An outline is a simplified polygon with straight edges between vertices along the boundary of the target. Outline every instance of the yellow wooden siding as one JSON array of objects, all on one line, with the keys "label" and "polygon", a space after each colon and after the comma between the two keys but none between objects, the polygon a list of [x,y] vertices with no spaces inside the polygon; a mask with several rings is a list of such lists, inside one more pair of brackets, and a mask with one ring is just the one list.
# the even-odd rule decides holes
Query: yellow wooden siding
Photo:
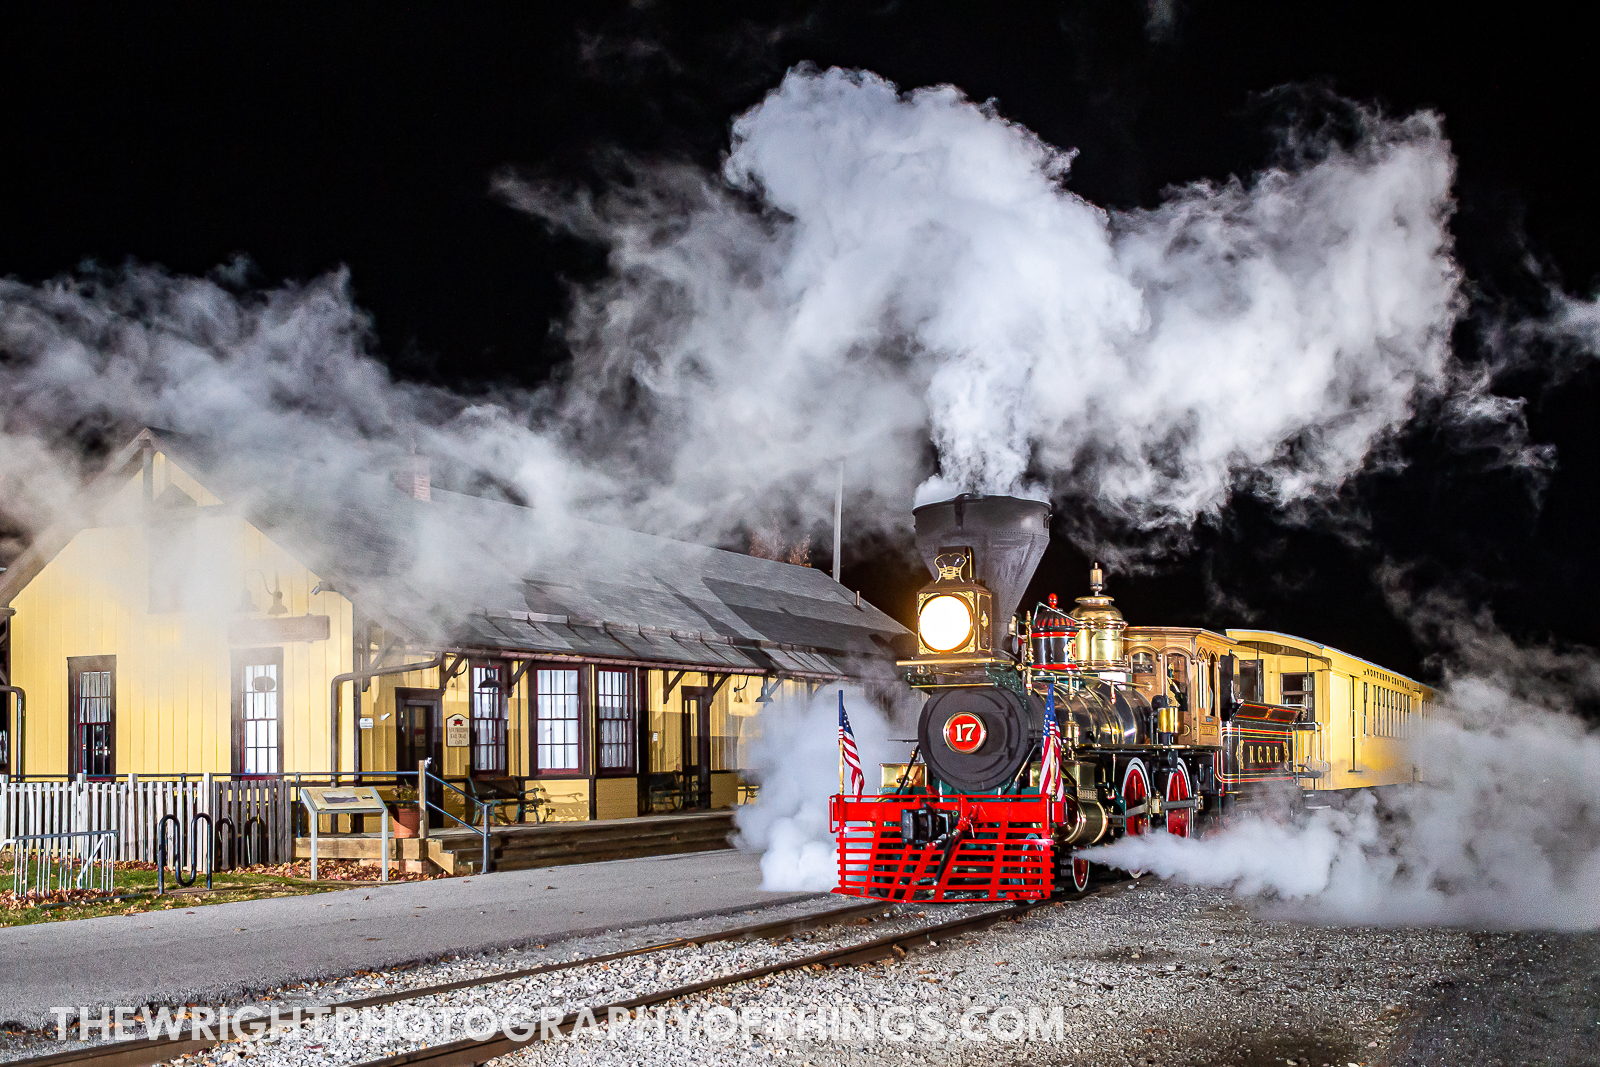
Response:
[{"label": "yellow wooden siding", "polygon": [[[244,617],[233,612],[252,569],[280,584],[289,614],[329,614],[331,639],[283,644],[282,733],[284,770],[324,770],[326,763],[326,697],[329,680],[350,664],[350,604],[340,595],[326,592],[309,597],[319,578],[242,518],[210,509],[185,515],[221,553],[240,563],[218,588],[205,590],[216,610],[150,613],[150,559],[166,530],[160,524],[122,523],[84,529],[13,599],[12,645],[13,677],[30,695],[26,727],[27,772],[65,774],[69,768],[68,657],[116,656],[115,769],[119,773],[227,772],[231,770],[231,652],[228,624]],[[175,484],[205,506],[216,499],[158,454],[156,486]],[[131,479],[106,510],[119,516],[123,496],[142,501],[142,474]],[[268,607],[272,599],[260,587],[253,591],[259,610]]]},{"label": "yellow wooden siding", "polygon": [[631,818],[638,815],[638,779],[631,777],[602,778],[596,779],[596,818],[601,819]]},{"label": "yellow wooden siding", "polygon": [[729,772],[713,772],[710,777],[711,791],[710,804],[712,808],[728,808],[735,805],[737,798],[739,775]]},{"label": "yellow wooden siding", "polygon": [[545,821],[586,821],[589,817],[589,781],[581,779],[542,779],[537,782],[549,804],[546,810]]}]

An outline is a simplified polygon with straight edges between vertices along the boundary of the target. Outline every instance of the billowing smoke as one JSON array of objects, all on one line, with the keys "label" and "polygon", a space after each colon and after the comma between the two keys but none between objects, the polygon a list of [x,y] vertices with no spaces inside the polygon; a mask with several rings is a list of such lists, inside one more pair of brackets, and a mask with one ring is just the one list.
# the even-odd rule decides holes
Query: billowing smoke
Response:
[{"label": "billowing smoke", "polygon": [[237,265],[208,278],[175,277],[153,267],[133,267],[34,287],[0,280],[0,486],[4,487],[4,514],[18,537],[27,540],[53,520],[67,518],[103,454],[85,455],[86,440],[110,449],[125,444],[141,425],[176,432],[222,483],[213,487],[248,512],[286,502],[325,521],[340,511],[378,515],[393,496],[392,480],[418,452],[461,488],[539,499],[558,529],[563,508],[582,499],[569,480],[581,472],[584,485],[604,492],[608,482],[532,427],[530,396],[504,396],[475,403],[426,386],[397,384],[372,354],[370,323],[350,299],[348,279],[340,273],[263,292],[243,288]]},{"label": "billowing smoke", "polygon": [[1600,873],[1600,737],[1572,712],[1574,702],[1600,694],[1600,662],[1588,653],[1518,649],[1486,623],[1448,620],[1426,608],[1428,622],[1461,658],[1445,688],[1437,715],[1410,740],[1411,757],[1420,770],[1421,782],[1357,795],[1344,804],[1312,812],[1304,821],[1282,813],[1244,816],[1204,839],[1178,839],[1160,832],[1087,852],[1096,861],[1202,885],[1226,887],[1279,913],[1321,921],[1367,924],[1446,924],[1574,930],[1600,928],[1600,898],[1593,890]]},{"label": "billowing smoke", "polygon": [[[836,844],[829,828],[826,798],[840,789],[840,751],[837,741],[838,686],[825,686],[808,702],[787,701],[771,707],[762,718],[761,736],[750,749],[750,767],[762,783],[758,803],[740,808],[736,813],[739,846],[762,851],[763,887],[771,890],[828,891],[837,884]],[[886,693],[879,684],[870,694],[857,686],[842,687],[865,778],[865,793],[879,792],[878,765],[883,762],[902,762],[909,758],[911,745],[891,740],[915,730],[915,700],[901,688],[903,699],[885,709]]]},{"label": "billowing smoke", "polygon": [[[1072,156],[947,86],[904,93],[871,73],[799,69],[737,122],[722,175],[641,164],[611,192],[585,197],[507,175],[496,186],[509,202],[609,248],[609,278],[577,292],[566,334],[575,362],[558,387],[468,399],[392,380],[373,355],[373,336],[342,275],[252,293],[227,269],[210,279],[176,278],[143,266],[40,286],[0,282],[0,508],[24,539],[64,512],[88,470],[82,442],[98,437],[114,446],[141,423],[189,434],[237,487],[274,487],[295,470],[294,507],[381,510],[389,476],[420,451],[450,485],[531,502],[552,532],[574,513],[695,539],[787,522],[802,528],[829,512],[835,463],[846,461],[852,528],[903,530],[909,504],[964,490],[1070,497],[1154,547],[1221,508],[1239,479],[1281,503],[1328,496],[1410,417],[1419,399],[1467,391],[1459,411],[1505,417],[1454,364],[1447,342],[1461,303],[1448,232],[1453,158],[1434,115],[1392,120],[1369,114],[1348,142],[1300,140],[1291,163],[1244,180],[1177,188],[1154,210],[1108,213],[1066,189]],[[774,882],[811,885],[803,842],[815,840],[832,772],[785,779],[775,762],[751,841],[798,840],[800,859]],[[831,747],[831,724],[824,725],[794,734]],[[877,757],[863,735],[868,775]]]},{"label": "billowing smoke", "polygon": [[1240,475],[1283,502],[1330,492],[1411,414],[1417,396],[1455,388],[1448,336],[1459,309],[1459,272],[1450,255],[1452,156],[1433,115],[1394,121],[1368,114],[1353,145],[1300,142],[1298,169],[1173,190],[1158,209],[1110,214],[1064,188],[1072,156],[947,86],[905,93],[870,73],[800,69],[736,123],[721,182],[681,168],[639,168],[628,184],[599,197],[572,197],[508,176],[499,188],[515,204],[610,247],[611,278],[578,293],[568,335],[578,362],[562,408],[576,423],[613,419],[621,397],[636,403],[635,416],[610,438],[614,462],[653,477],[636,481],[633,507],[671,526],[729,512],[779,486],[802,515],[824,515],[833,460],[845,458],[857,496],[854,523],[901,526],[907,502],[972,490],[1019,495],[1071,494],[1125,526],[1166,533],[1220,508]]},{"label": "billowing smoke", "polygon": [[392,381],[372,355],[372,335],[341,274],[261,293],[244,290],[227,269],[213,279],[173,278],[149,267],[38,287],[0,286],[5,482],[12,521],[34,530],[80,480],[78,443],[88,427],[155,423],[213,441],[217,455],[277,471],[281,459],[328,464],[342,493],[347,469],[389,469],[418,449],[458,483],[665,533],[713,540],[750,525],[807,525],[828,514],[836,461],[846,461],[853,528],[902,530],[909,503],[965,490],[1072,497],[1126,528],[1167,535],[1220,508],[1240,477],[1283,502],[1328,494],[1409,416],[1418,397],[1463,388],[1446,343],[1460,303],[1447,230],[1453,160],[1435,117],[1366,118],[1353,144],[1300,142],[1295,165],[1241,181],[1176,188],[1157,209],[1110,214],[1064,188],[1072,156],[947,86],[904,93],[870,73],[799,69],[737,122],[721,179],[676,166],[642,167],[604,196],[574,196],[504,175],[496,185],[507,200],[609,247],[610,277],[576,293],[567,333],[575,363],[558,388],[466,399]]}]

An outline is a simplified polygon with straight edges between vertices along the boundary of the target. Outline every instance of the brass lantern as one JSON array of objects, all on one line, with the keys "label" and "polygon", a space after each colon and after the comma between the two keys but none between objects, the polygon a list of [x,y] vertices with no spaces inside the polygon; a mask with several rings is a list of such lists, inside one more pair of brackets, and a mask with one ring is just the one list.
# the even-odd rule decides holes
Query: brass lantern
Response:
[{"label": "brass lantern", "polygon": [[970,548],[941,549],[934,563],[939,574],[932,583],[919,591],[917,603],[918,656],[950,656],[989,655],[991,640],[992,595],[987,588],[973,579],[972,552]]}]

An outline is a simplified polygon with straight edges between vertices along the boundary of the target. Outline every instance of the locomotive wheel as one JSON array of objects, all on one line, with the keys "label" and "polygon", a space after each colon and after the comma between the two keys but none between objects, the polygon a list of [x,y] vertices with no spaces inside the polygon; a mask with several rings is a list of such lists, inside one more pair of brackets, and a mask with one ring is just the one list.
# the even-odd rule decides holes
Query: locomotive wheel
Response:
[{"label": "locomotive wheel", "polygon": [[1075,892],[1081,893],[1087,890],[1090,878],[1090,862],[1074,854],[1070,859],[1070,873],[1071,883]]},{"label": "locomotive wheel", "polygon": [[[1194,793],[1190,776],[1182,760],[1178,760],[1173,770],[1168,774],[1164,793],[1167,802],[1192,800]],[[1166,829],[1169,834],[1180,837],[1190,837],[1193,823],[1194,809],[1169,810],[1165,813]]]},{"label": "locomotive wheel", "polygon": [[[1149,774],[1142,760],[1133,758],[1128,761],[1124,774],[1121,793],[1127,809],[1132,809],[1147,805],[1151,792]],[[1148,833],[1150,821],[1147,813],[1128,818],[1125,825],[1125,833],[1129,836]]]},{"label": "locomotive wheel", "polygon": [[[1147,806],[1151,792],[1148,772],[1143,761],[1135,757],[1129,760],[1125,770],[1122,786],[1122,796],[1127,810]],[[1147,834],[1149,830],[1150,820],[1147,813],[1127,818],[1125,825],[1125,834],[1130,836]],[[1136,878],[1142,875],[1143,870],[1128,870],[1129,874]]]},{"label": "locomotive wheel", "polygon": [[1091,863],[1080,857],[1075,850],[1069,851],[1067,847],[1058,844],[1055,855],[1052,894],[1058,897],[1069,897],[1080,895],[1086,891],[1091,877]]}]

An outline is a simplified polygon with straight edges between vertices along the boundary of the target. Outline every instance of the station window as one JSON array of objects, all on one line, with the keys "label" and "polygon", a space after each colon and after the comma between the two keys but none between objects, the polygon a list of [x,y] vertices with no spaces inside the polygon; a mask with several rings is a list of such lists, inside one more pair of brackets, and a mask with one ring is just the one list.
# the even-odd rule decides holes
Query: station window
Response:
[{"label": "station window", "polygon": [[596,671],[596,704],[599,739],[599,772],[632,773],[635,769],[636,716],[632,670],[602,670]]},{"label": "station window", "polygon": [[561,771],[577,772],[580,768],[581,734],[581,706],[579,688],[579,670],[537,670],[535,683],[536,699],[536,747],[537,769],[542,772]]},{"label": "station window", "polygon": [[70,725],[71,729],[70,772],[74,775],[82,773],[92,777],[105,777],[115,775],[115,656],[110,656],[68,657]]},{"label": "station window", "polygon": [[242,775],[274,775],[282,772],[282,717],[283,655],[281,647],[236,651],[232,658],[232,728],[233,772]]},{"label": "station window", "polygon": [[471,673],[472,773],[503,775],[507,772],[508,696],[505,691],[506,673],[504,665],[497,663],[473,664]]}]

